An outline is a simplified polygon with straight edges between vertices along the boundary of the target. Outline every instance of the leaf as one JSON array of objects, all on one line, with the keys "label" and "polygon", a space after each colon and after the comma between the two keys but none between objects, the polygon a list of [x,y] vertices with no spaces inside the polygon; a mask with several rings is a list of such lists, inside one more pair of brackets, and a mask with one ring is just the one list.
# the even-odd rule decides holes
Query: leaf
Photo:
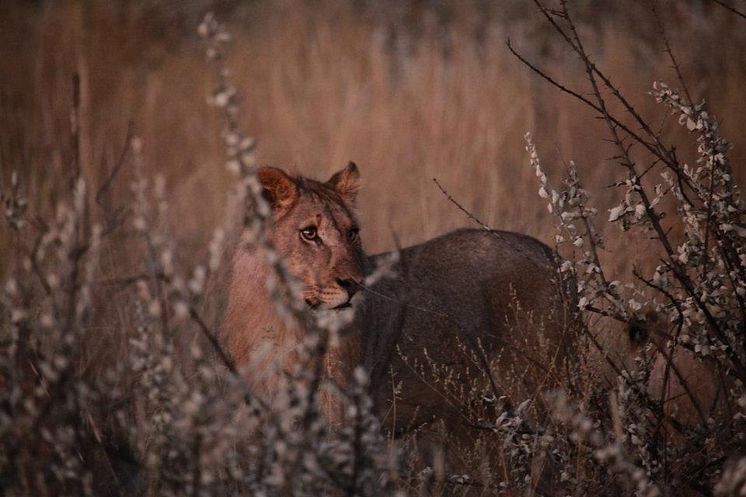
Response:
[{"label": "leaf", "polygon": [[621,218],[625,213],[627,207],[623,204],[620,205],[608,210],[610,214],[609,217],[609,222],[614,222]]}]

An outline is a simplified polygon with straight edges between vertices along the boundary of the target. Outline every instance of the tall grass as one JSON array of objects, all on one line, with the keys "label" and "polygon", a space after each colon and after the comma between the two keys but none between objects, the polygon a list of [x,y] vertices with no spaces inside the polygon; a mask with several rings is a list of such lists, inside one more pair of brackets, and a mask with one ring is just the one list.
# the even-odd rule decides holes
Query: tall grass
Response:
[{"label": "tall grass", "polygon": [[[176,267],[191,267],[213,254],[204,248],[226,215],[225,194],[237,180],[225,170],[219,118],[209,104],[214,84],[192,32],[208,2],[177,9],[155,3],[138,6],[80,2],[36,5],[8,4],[0,8],[4,25],[0,32],[0,180],[4,191],[19,190],[30,205],[18,206],[42,232],[58,211],[49,238],[16,242],[12,224],[0,227],[0,274],[36,273],[40,280],[21,289],[7,287],[8,301],[27,309],[13,300],[18,295],[44,289],[52,303],[76,302],[66,287],[24,258],[24,251],[41,244],[48,251],[40,269],[67,275],[89,292],[61,331],[80,330],[73,355],[75,377],[92,377],[100,389],[64,398],[63,415],[95,411],[112,399],[100,394],[111,388],[112,398],[133,399],[137,451],[148,460],[153,493],[167,487],[169,436],[173,440],[209,439],[216,456],[210,462],[223,471],[221,456],[254,463],[253,445],[231,452],[213,425],[200,418],[206,405],[239,406],[242,400],[236,390],[226,397],[204,386],[213,378],[202,370],[203,356],[193,355],[194,333],[182,333],[174,345],[149,331],[164,314],[161,303],[187,300],[183,283],[201,298],[204,287],[200,271],[179,275],[165,286],[136,272],[176,259]],[[434,177],[465,207],[492,227],[528,233],[552,244],[556,221],[536,197],[537,184],[524,150],[524,132],[532,130],[549,177],[560,178],[570,158],[577,161],[585,188],[597,194],[592,203],[602,214],[620,203],[619,190],[605,187],[625,176],[609,158],[617,152],[587,109],[537,79],[504,48],[506,37],[569,87],[586,89],[582,65],[553,40],[540,18],[521,2],[506,2],[482,14],[477,5],[444,4],[435,9],[326,0],[314,4],[280,0],[233,5],[215,2],[235,37],[227,64],[243,99],[241,125],[258,140],[257,163],[287,167],[303,175],[324,178],[352,159],[360,165],[364,184],[360,200],[364,245],[370,253],[410,244],[471,222],[433,185]],[[704,97],[722,122],[720,132],[734,143],[730,159],[737,184],[746,182],[745,120],[746,35],[738,20],[716,5],[672,2],[659,9],[695,100]],[[652,80],[675,80],[647,6],[635,4],[627,9],[606,2],[601,16],[591,2],[577,2],[581,31],[592,43],[593,57],[650,122],[663,115],[649,92]],[[625,234],[604,224],[600,228],[607,250],[597,252],[610,280],[628,278],[633,267],[654,268],[661,254],[645,233]],[[374,420],[365,418],[365,435],[373,449],[367,478],[398,470],[386,466]],[[592,440],[585,413],[563,404],[564,420],[589,447],[606,448]],[[100,435],[106,411],[79,422],[96,435],[84,441],[112,454],[111,443]],[[698,155],[685,129],[663,125],[663,136],[684,144],[679,154],[694,163]],[[44,304],[31,316],[6,310],[14,324],[29,321],[33,330],[48,328]],[[224,425],[254,433],[259,418],[232,419],[222,410],[211,413]],[[590,322],[601,342],[626,342],[626,336],[606,323]],[[143,359],[134,374],[109,367],[123,356]],[[49,437],[60,442],[60,461],[77,448],[61,431]],[[301,452],[324,437],[315,431],[292,447]],[[523,424],[518,416],[506,420],[511,444]],[[266,444],[293,438],[293,430],[283,425]],[[64,358],[72,354],[61,336],[49,334],[50,343],[61,343]],[[74,186],[73,210],[57,208]],[[94,255],[78,268],[77,253],[83,246]],[[187,325],[166,319],[163,335]],[[117,282],[139,282],[135,293],[122,291]],[[98,223],[104,230],[124,227],[109,238],[91,227]],[[524,443],[515,457],[529,464],[530,454]],[[16,448],[26,464],[40,454]],[[154,407],[165,407],[157,422],[148,418]],[[619,387],[624,403],[639,394]],[[582,461],[567,437],[562,448]],[[325,446],[320,459],[339,455]],[[26,370],[10,375],[19,378],[40,373]],[[285,457],[276,446],[266,453]],[[297,452],[288,458],[298,470]],[[54,379],[58,370],[40,372]],[[173,318],[185,309],[175,304]],[[177,368],[165,358],[182,360]],[[34,392],[43,406],[44,392]],[[60,350],[47,350],[52,360]]]},{"label": "tall grass", "polygon": [[[406,245],[468,223],[443,197],[430,180],[434,177],[491,226],[528,232],[545,239],[552,229],[544,209],[534,201],[530,174],[526,172],[521,142],[524,131],[533,130],[546,157],[560,163],[572,157],[588,165],[587,180],[593,189],[610,184],[617,173],[605,160],[612,152],[599,139],[588,113],[577,103],[540,83],[505,50],[506,37],[538,54],[554,74],[570,83],[580,83],[583,71],[574,59],[549,41],[539,19],[529,10],[516,19],[514,4],[494,8],[495,21],[479,21],[477,7],[463,7],[450,25],[425,11],[409,23],[385,22],[343,2],[326,1],[312,6],[290,2],[249,3],[230,10],[235,38],[229,65],[245,100],[244,127],[259,140],[258,163],[290,167],[308,176],[326,176],[351,159],[360,164],[365,182],[361,202],[366,247],[372,252],[391,248],[394,234]],[[199,5],[184,11],[94,4],[51,4],[38,7],[9,6],[4,59],[3,84],[9,119],[3,121],[4,150],[3,177],[17,166],[45,203],[66,174],[71,157],[69,115],[72,102],[72,73],[81,75],[80,124],[81,168],[96,185],[117,158],[130,119],[145,144],[145,164],[167,177],[174,209],[185,214],[176,236],[196,247],[210,225],[222,216],[222,194],[231,180],[222,167],[218,125],[206,102],[212,87],[192,35],[182,27],[198,17]],[[705,97],[720,112],[724,133],[734,137],[734,163],[740,163],[745,90],[738,84],[746,66],[733,20],[694,3],[670,6],[668,23],[685,23],[672,41],[694,83],[693,93]],[[630,26],[629,19],[646,18],[644,5],[625,15],[616,11],[586,24],[598,46],[599,65],[607,68],[644,114],[650,114],[654,103],[646,93],[652,80],[672,76],[661,47],[645,32],[655,30],[649,21]],[[721,33],[733,33],[725,43]]]}]

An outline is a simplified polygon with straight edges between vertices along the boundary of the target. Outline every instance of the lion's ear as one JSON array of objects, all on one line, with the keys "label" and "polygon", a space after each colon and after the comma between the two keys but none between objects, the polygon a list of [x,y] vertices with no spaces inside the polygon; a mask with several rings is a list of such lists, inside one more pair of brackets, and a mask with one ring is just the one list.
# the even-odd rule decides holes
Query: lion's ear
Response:
[{"label": "lion's ear", "polygon": [[290,208],[295,202],[299,195],[297,186],[293,180],[287,173],[280,169],[272,167],[260,167],[257,172],[258,179],[263,188],[262,194],[265,198],[275,210],[285,210]]},{"label": "lion's ear", "polygon": [[350,161],[346,167],[336,173],[327,181],[327,185],[334,189],[340,196],[351,204],[355,204],[356,198],[361,185],[359,169],[354,162]]}]

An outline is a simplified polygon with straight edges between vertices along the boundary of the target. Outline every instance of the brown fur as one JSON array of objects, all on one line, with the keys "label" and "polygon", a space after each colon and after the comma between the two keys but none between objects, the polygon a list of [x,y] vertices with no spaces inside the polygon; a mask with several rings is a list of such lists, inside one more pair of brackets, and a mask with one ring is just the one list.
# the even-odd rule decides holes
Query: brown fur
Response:
[{"label": "brown fur", "polygon": [[[559,279],[555,253],[536,239],[515,233],[479,230],[460,230],[403,250],[393,278],[385,278],[373,285],[355,309],[355,319],[342,347],[327,361],[329,377],[344,378],[353,366],[363,364],[370,372],[370,388],[377,411],[388,430],[399,436],[412,429],[435,434],[434,425],[445,429],[452,443],[472,444],[483,431],[474,426],[478,420],[462,401],[482,396],[507,397],[516,403],[528,398],[540,399],[539,392],[566,384],[567,366],[575,362],[573,348],[579,324],[572,288]],[[280,254],[287,258],[291,271],[302,280],[306,291],[340,275],[357,279],[381,260],[382,255],[364,258],[361,247],[344,242],[341,236],[354,222],[352,207],[359,184],[356,171],[341,171],[324,184],[302,178],[290,178],[277,170],[262,171],[260,178],[276,210],[270,238]],[[277,378],[267,364],[277,359],[287,369],[298,361],[293,352],[304,332],[301,322],[288,329],[277,316],[263,285],[268,271],[257,252],[240,248],[234,258],[227,316],[224,325],[230,352],[238,364],[253,362],[251,383],[270,396]],[[339,228],[322,234],[338,241],[324,259],[301,248],[297,233],[308,218],[319,215]],[[447,388],[427,364],[447,367],[451,382]],[[258,360],[260,347],[266,346],[272,352]],[[399,398],[393,398],[394,384],[401,386]],[[419,372],[415,363],[427,365]]]},{"label": "brown fur", "polygon": [[[331,308],[346,304],[350,293],[339,281],[360,282],[363,277],[363,252],[357,236],[350,236],[358,224],[354,214],[355,186],[358,175],[355,165],[351,164],[325,184],[301,177],[293,178],[279,169],[261,168],[258,173],[265,197],[274,209],[267,235],[272,247],[285,259],[289,270],[302,284],[303,297],[312,307]],[[271,401],[284,371],[291,371],[300,362],[298,352],[305,327],[304,323],[281,317],[266,285],[272,269],[267,262],[267,249],[250,245],[244,234],[232,258],[227,307],[221,328],[229,352],[237,365],[241,367],[250,386],[258,393]],[[342,381],[346,376],[340,369],[359,362],[355,355],[356,345],[344,337],[341,344],[329,352],[325,366],[329,377]],[[316,240],[306,240],[300,231],[312,226],[317,234]]]},{"label": "brown fur", "polygon": [[[538,409],[532,412],[541,415],[545,412],[542,392],[568,385],[578,358],[573,349],[581,323],[576,309],[573,285],[559,279],[554,251],[531,237],[509,232],[463,229],[402,250],[395,278],[382,280],[372,288],[356,311],[357,326],[364,331],[364,362],[371,375],[371,392],[378,412],[387,430],[398,437],[413,433],[429,464],[436,468],[437,480],[438,457],[453,471],[465,472],[479,478],[475,472],[486,456],[498,468],[502,448],[496,438],[486,436],[480,421],[493,422],[501,408],[516,406],[524,400],[533,399]],[[474,448],[478,440],[488,441],[481,453]]]},{"label": "brown fur", "polygon": [[404,428],[404,421],[412,422],[416,415],[420,422],[453,409],[409,367],[416,360],[424,360],[422,349],[426,349],[432,362],[451,365],[461,375],[468,370],[487,380],[491,373],[498,393],[520,402],[538,391],[560,386],[564,380],[564,362],[572,351],[568,348],[574,341],[579,323],[566,282],[560,282],[553,252],[540,242],[527,236],[509,232],[462,229],[403,250],[397,268],[399,277],[382,281],[373,287],[375,293],[368,295],[358,312],[360,326],[366,330],[366,364],[371,372],[373,390],[379,398],[386,398],[392,370],[394,381],[401,381],[407,390],[398,402],[396,427]]}]

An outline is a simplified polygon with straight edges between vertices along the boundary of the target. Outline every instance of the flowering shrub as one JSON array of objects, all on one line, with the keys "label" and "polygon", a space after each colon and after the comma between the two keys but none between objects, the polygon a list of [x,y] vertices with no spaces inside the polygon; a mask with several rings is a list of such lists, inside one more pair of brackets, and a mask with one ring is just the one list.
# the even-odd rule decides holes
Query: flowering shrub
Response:
[{"label": "flowering shrub", "polygon": [[[344,428],[332,430],[320,413],[317,396],[321,372],[317,366],[287,379],[272,411],[249,391],[204,314],[208,284],[220,267],[231,219],[214,232],[205,263],[181,269],[170,233],[164,179],[142,177],[142,142],[134,136],[126,145],[134,164],[136,179],[132,184],[132,206],[106,226],[88,223],[91,201],[82,178],[75,181],[70,204],[61,203],[52,222],[33,228],[25,217],[26,202],[15,174],[10,192],[4,193],[5,215],[17,238],[17,265],[3,292],[2,405],[0,437],[4,452],[0,459],[5,489],[16,495],[71,494],[223,495],[324,494],[336,488],[351,495],[389,494],[395,479],[387,476],[392,468],[366,393],[367,375],[359,368],[345,394]],[[253,142],[237,129],[235,91],[227,82],[220,47],[230,38],[209,15],[198,29],[207,42],[207,59],[215,64],[219,83],[213,99],[225,120],[224,142],[229,167],[242,176],[232,200],[244,206],[243,232],[251,234],[250,243],[265,244],[264,223],[269,213],[255,174]],[[95,376],[80,373],[85,334],[105,302],[99,292],[108,285],[128,295],[120,301],[127,342]],[[102,282],[97,262],[102,249],[111,250],[123,235],[140,269],[133,275]],[[272,281],[278,304],[288,314],[309,312],[288,295],[297,290],[281,258],[269,253],[277,273]],[[307,336],[305,353],[320,359],[339,322],[322,322]],[[125,377],[134,378],[131,385],[118,384]]]},{"label": "flowering shrub", "polygon": [[[591,61],[565,2],[555,11],[537,3],[541,12],[584,65],[592,96],[587,97],[564,86],[509,48],[539,76],[593,108],[606,124],[617,153],[614,158],[626,175],[612,186],[623,190],[623,200],[609,210],[607,222],[616,224],[625,232],[634,228],[650,234],[660,249],[659,263],[650,274],[637,266],[634,271],[635,281],[624,283],[607,279],[599,254],[605,243],[594,223],[599,211],[589,205],[590,193],[583,189],[575,163],[569,163],[565,189],[558,191],[550,187],[529,134],[527,150],[540,183],[539,195],[549,201],[548,207],[558,218],[557,245],[569,245],[570,258],[560,268],[577,277],[580,308],[627,324],[634,341],[640,331],[651,336],[637,358],[637,369],[630,370],[612,362],[597,340],[599,331],[589,330],[590,341],[605,355],[618,375],[618,387],[605,414],[613,419],[613,428],[606,436],[611,444],[594,452],[595,459],[626,475],[638,495],[655,495],[671,490],[708,494],[707,485],[719,477],[721,462],[742,452],[744,432],[742,409],[745,350],[743,336],[746,319],[744,276],[746,257],[745,209],[728,160],[729,145],[718,133],[718,123],[703,102],[694,104],[661,24],[662,39],[685,95],[662,83],[654,83],[651,95],[696,138],[696,166],[691,166],[678,157],[675,144],[667,144],[662,130],[658,131],[637,113],[606,74]],[[609,98],[621,106],[626,116],[612,112]],[[562,420],[576,425],[579,414],[561,415]],[[651,158],[640,159],[632,152],[635,145]],[[602,444],[594,431],[592,445]],[[624,124],[627,117],[634,121],[636,128]],[[739,478],[728,472],[723,481]],[[639,164],[644,160],[653,164],[643,169]],[[649,178],[658,172],[659,182]]]}]

